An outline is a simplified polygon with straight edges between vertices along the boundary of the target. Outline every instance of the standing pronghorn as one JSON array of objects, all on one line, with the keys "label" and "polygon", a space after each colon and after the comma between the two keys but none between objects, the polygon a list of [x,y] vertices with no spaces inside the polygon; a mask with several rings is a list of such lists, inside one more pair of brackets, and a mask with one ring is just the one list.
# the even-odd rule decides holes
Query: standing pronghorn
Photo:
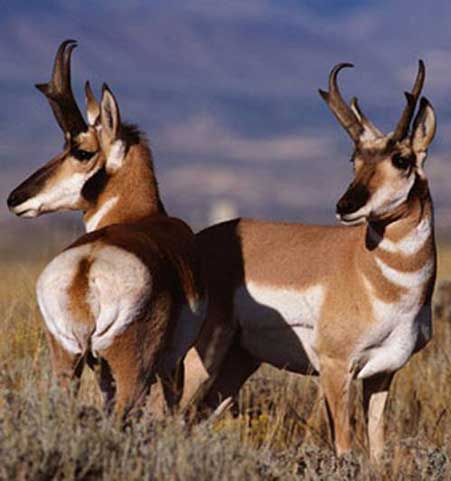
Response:
[{"label": "standing pronghorn", "polygon": [[[72,94],[70,76],[70,60],[75,41],[62,42],[56,54],[51,82],[36,86],[46,95],[65,137],[64,150],[15,189],[8,198],[8,205],[13,212],[22,217],[35,217],[43,213],[65,210],[83,210],[87,233],[49,263],[38,280],[37,289],[38,302],[45,321],[55,373],[65,385],[68,379],[79,379],[85,360],[91,366],[99,363],[99,384],[109,408],[114,400],[117,412],[125,414],[143,398],[158,374],[165,385],[176,381],[177,365],[196,338],[202,319],[203,296],[197,278],[193,253],[193,234],[189,227],[179,219],[168,217],[160,199],[149,147],[143,135],[134,127],[122,123],[117,103],[109,88],[104,85],[100,105],[96,101],[87,82],[86,93],[89,126],[85,122]],[[171,402],[173,392],[165,388],[166,399]]]},{"label": "standing pronghorn", "polygon": [[[354,141],[353,163],[354,180],[337,204],[337,216],[345,226],[323,226],[266,222],[238,219],[213,226],[197,235],[199,252],[203,256],[210,301],[207,319],[196,347],[205,364],[209,378],[198,392],[207,392],[206,402],[211,405],[236,394],[246,379],[264,362],[302,374],[317,372],[325,395],[328,415],[338,455],[347,452],[351,446],[349,383],[355,378],[363,380],[365,413],[367,417],[371,456],[377,458],[384,447],[383,412],[393,374],[405,364],[414,352],[422,348],[431,337],[431,301],[436,269],[436,252],[433,227],[433,209],[423,165],[436,128],[435,114],[429,102],[423,97],[410,133],[409,129],[424,80],[424,67],[421,61],[412,93],[406,93],[407,105],[394,132],[384,136],[363,114],[354,98],[350,108],[343,99],[337,85],[337,74],[346,64],[337,65],[330,73],[329,92],[319,91],[332,112]],[[187,391],[194,392],[203,380],[191,374],[187,357]]]}]

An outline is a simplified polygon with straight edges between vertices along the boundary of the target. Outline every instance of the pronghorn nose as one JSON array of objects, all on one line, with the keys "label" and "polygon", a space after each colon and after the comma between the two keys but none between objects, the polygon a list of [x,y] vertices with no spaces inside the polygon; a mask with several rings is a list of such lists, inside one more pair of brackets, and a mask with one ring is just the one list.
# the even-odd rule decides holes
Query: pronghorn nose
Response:
[{"label": "pronghorn nose", "polygon": [[350,213],[356,210],[355,205],[355,203],[350,198],[342,197],[338,202],[336,205],[336,213],[340,215]]},{"label": "pronghorn nose", "polygon": [[10,209],[15,207],[27,200],[28,196],[28,195],[24,190],[20,190],[16,189],[16,190],[12,191],[7,200],[7,204]]},{"label": "pronghorn nose", "polygon": [[359,184],[350,188],[341,198],[337,203],[336,208],[336,213],[340,215],[350,214],[358,210],[365,205],[368,201],[370,196],[367,188],[363,185]]}]

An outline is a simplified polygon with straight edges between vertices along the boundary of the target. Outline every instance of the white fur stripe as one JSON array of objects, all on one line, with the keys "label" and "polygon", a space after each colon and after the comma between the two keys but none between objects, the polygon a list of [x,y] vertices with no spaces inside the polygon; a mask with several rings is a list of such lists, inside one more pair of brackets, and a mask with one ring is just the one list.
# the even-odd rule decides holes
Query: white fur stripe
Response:
[{"label": "white fur stripe", "polygon": [[101,221],[111,210],[117,203],[119,198],[118,195],[107,200],[89,219],[85,221],[86,232],[91,232],[97,229],[97,227]]},{"label": "white fur stripe", "polygon": [[110,172],[114,172],[118,170],[122,166],[125,154],[125,143],[121,140],[116,140],[111,146],[109,154],[107,160],[107,170]]},{"label": "white fur stripe", "polygon": [[434,265],[434,261],[430,260],[421,268],[414,272],[404,272],[396,270],[389,266],[380,259],[376,257],[375,260],[385,278],[392,283],[398,286],[408,288],[420,287],[428,280],[429,280],[432,274]]},{"label": "white fur stripe", "polygon": [[395,253],[400,253],[406,255],[413,255],[419,252],[423,247],[432,234],[432,222],[431,218],[427,217],[420,222],[413,230],[400,240],[396,242],[381,236],[370,226],[369,227],[370,236],[378,243],[378,247],[386,252]]}]

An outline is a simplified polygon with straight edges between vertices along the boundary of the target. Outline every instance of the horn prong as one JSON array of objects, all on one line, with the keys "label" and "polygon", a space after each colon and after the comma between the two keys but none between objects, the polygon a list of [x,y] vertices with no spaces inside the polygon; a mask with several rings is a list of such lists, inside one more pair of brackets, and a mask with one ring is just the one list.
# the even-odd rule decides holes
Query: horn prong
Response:
[{"label": "horn prong", "polygon": [[392,141],[399,141],[405,138],[408,133],[409,129],[415,110],[416,106],[424,84],[425,78],[425,67],[424,62],[420,59],[418,63],[418,69],[416,78],[411,92],[405,92],[406,101],[406,105],[403,111],[400,119],[392,135]]},{"label": "horn prong", "polygon": [[100,109],[99,104],[94,94],[89,81],[85,81],[85,99],[87,110],[87,117],[89,125],[94,125],[99,117],[100,113]]}]

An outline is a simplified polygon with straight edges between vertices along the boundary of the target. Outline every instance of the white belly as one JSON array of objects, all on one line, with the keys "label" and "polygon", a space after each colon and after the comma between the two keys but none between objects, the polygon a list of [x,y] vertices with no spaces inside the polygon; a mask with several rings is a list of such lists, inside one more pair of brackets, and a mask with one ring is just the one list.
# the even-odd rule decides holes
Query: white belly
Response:
[{"label": "white belly", "polygon": [[275,366],[302,373],[318,371],[318,361],[313,347],[325,292],[324,287],[320,285],[314,285],[305,290],[283,289],[251,283],[239,287],[235,294],[235,316],[241,328],[242,334],[241,344],[255,357],[263,362],[267,362]]}]

